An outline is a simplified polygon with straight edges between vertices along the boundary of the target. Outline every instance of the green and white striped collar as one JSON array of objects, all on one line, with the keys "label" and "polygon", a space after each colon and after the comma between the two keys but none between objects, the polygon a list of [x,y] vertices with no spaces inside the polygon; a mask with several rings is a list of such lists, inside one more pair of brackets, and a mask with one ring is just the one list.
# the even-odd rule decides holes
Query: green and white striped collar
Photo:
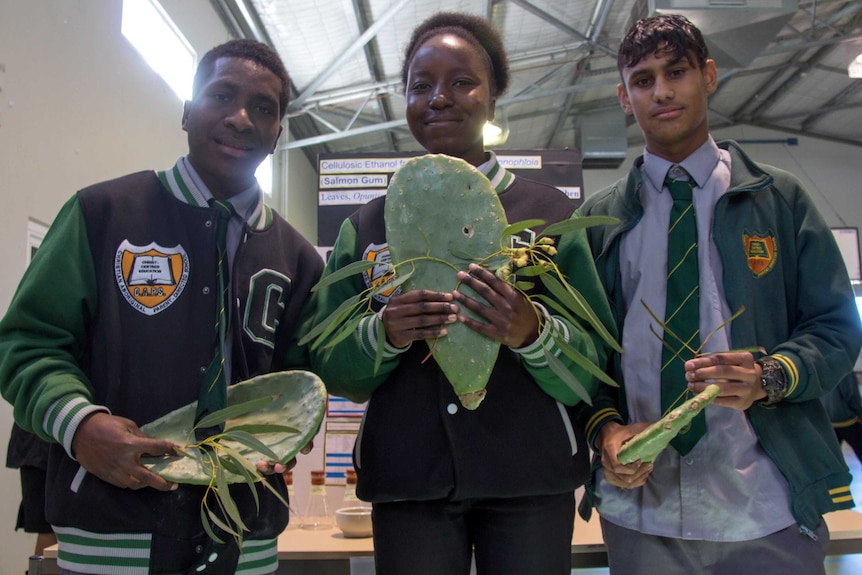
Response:
[{"label": "green and white striped collar", "polygon": [[502,193],[510,187],[514,182],[516,177],[513,173],[508,171],[501,165],[500,165],[494,152],[489,150],[489,159],[477,168],[488,178],[498,194]]},{"label": "green and white striped collar", "polygon": [[[208,207],[208,198],[212,197],[208,190],[202,190],[200,185],[196,183],[197,178],[192,173],[193,168],[188,161],[187,156],[182,156],[170,170],[155,172],[162,183],[178,200],[193,206]],[[264,203],[263,194],[259,192],[257,202],[246,220],[250,228],[260,231],[267,228],[271,223],[273,219],[272,209]]]}]

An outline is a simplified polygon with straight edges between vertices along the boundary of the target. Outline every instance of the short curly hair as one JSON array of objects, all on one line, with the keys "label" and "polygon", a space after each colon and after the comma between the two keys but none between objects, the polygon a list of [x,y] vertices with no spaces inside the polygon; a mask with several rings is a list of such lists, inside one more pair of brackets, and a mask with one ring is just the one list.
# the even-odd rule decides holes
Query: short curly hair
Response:
[{"label": "short curly hair", "polygon": [[620,73],[626,68],[632,67],[649,55],[661,53],[670,53],[675,60],[686,59],[698,68],[703,68],[709,56],[708,48],[699,29],[682,15],[656,15],[638,20],[627,32],[621,42],[617,59],[617,66]]},{"label": "short curly hair", "polygon": [[453,34],[463,39],[487,55],[493,82],[494,96],[498,96],[505,92],[508,87],[510,78],[508,60],[501,35],[487,19],[464,13],[442,12],[429,17],[415,29],[405,50],[401,73],[402,83],[406,86],[409,67],[419,47],[431,38],[441,34]]},{"label": "short curly hair", "polygon": [[207,52],[200,61],[194,76],[192,96],[194,98],[202,87],[214,73],[216,61],[220,58],[237,58],[251,61],[271,71],[279,78],[281,85],[281,93],[279,97],[279,106],[280,120],[286,115],[290,94],[290,85],[289,76],[280,57],[272,48],[265,44],[251,39],[237,39],[218,45]]}]

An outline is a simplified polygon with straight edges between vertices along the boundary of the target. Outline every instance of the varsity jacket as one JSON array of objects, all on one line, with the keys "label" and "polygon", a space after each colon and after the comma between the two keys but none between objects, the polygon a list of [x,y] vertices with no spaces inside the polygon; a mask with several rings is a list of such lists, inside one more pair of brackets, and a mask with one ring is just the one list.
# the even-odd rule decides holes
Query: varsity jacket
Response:
[{"label": "varsity jacket", "polygon": [[[784,367],[789,384],[786,397],[773,407],[757,402],[746,412],[762,447],[791,484],[792,513],[804,531],[816,529],[823,513],[854,506],[848,486],[851,478],[820,398],[835,386],[853,366],[862,343],[859,318],[845,266],[831,232],[797,179],[784,171],[752,161],[734,141],[717,144],[731,153],[731,179],[728,191],[716,204],[711,235],[722,260],[724,290],[730,310],[746,309],[730,326],[732,348],[762,347]],[[587,233],[600,278],[606,291],[621,333],[623,317],[623,298],[620,273],[620,238],[638,222],[644,210],[639,200],[642,183],[639,158],[626,178],[588,198],[580,211],[584,215],[610,215],[621,219],[620,225],[589,228]],[[617,389],[601,388],[591,408],[583,408],[583,422],[592,446],[599,429],[608,421],[629,421],[619,357],[615,356],[608,369],[622,386]],[[589,507],[581,506],[582,515],[589,516]]]},{"label": "varsity jacket", "polygon": [[[203,373],[214,355],[217,271],[215,233],[217,217],[179,161],[172,171],[137,173],[82,189],[65,204],[45,238],[0,325],[0,390],[13,405],[16,422],[55,443],[50,455],[47,491],[47,518],[58,534],[60,565],[73,570],[100,573],[147,573],[151,537],[188,540],[201,535],[202,486],[181,485],[173,492],[119,489],[86,473],[70,455],[72,434],[86,414],[105,409],[142,425],[197,399]],[[246,224],[231,274],[233,302],[228,303],[233,340],[233,382],[281,369],[307,367],[307,353],[295,343],[298,318],[312,286],[318,279],[324,263],[313,247],[289,224],[263,204],[262,196],[254,214]],[[286,508],[270,493],[259,486],[260,513],[246,484],[231,489],[251,529],[243,549],[259,551],[265,560],[256,565],[265,573],[275,570],[275,539],[287,524]],[[286,498],[284,480],[273,475],[269,481]]]},{"label": "varsity jacket", "polygon": [[[588,474],[588,451],[581,428],[572,424],[569,406],[577,404],[578,398],[553,372],[544,359],[543,346],[568,367],[591,394],[599,383],[561,354],[546,328],[533,345],[516,351],[502,345],[488,383],[486,398],[473,412],[462,408],[451,386],[433,359],[423,361],[430,351],[425,342],[415,342],[403,353],[375,339],[378,314],[389,297],[374,301],[353,335],[334,346],[311,352],[313,367],[321,376],[331,394],[367,404],[353,456],[358,478],[357,495],[368,502],[524,496],[570,492],[583,483]],[[501,168],[493,155],[487,175],[497,190],[509,223],[536,217],[550,223],[571,217],[575,205],[556,188],[517,177]],[[357,260],[390,262],[384,224],[384,197],[363,206],[343,223],[324,277]],[[604,322],[610,326],[610,313],[594,270],[583,232],[558,237],[556,262]],[[345,300],[361,292],[388,270],[384,265],[362,276],[354,275],[320,291],[315,321],[325,318]],[[604,362],[608,351],[595,332],[579,330],[560,316],[546,314],[546,322],[553,322],[574,347],[597,362]],[[384,359],[376,373],[374,367],[377,345],[385,345]]]}]

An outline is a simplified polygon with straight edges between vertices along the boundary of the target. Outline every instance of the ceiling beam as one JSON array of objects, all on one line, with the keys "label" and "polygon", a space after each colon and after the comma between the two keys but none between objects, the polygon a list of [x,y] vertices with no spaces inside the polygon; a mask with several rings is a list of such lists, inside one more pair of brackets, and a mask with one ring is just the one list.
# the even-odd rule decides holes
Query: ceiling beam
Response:
[{"label": "ceiling beam", "polygon": [[368,42],[375,37],[378,31],[387,24],[389,20],[403,8],[411,0],[400,0],[392,6],[371,26],[367,29],[339,55],[335,59],[332,64],[313,80],[299,95],[291,104],[291,109],[301,108],[307,99],[316,93],[319,87],[323,84],[358,52],[363,49]]},{"label": "ceiling beam", "polygon": [[591,44],[597,49],[602,51],[616,59],[616,52],[601,44],[593,41],[586,35],[580,32],[574,28],[564,23],[557,18],[526,0],[507,0],[511,3],[517,5],[563,31],[578,39]]}]

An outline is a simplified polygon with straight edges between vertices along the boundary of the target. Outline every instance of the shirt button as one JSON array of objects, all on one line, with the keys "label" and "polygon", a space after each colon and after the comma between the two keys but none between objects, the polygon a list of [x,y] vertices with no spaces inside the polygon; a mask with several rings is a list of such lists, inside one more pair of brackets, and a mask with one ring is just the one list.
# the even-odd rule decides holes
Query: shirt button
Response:
[{"label": "shirt button", "polygon": [[209,294],[210,290],[210,288],[205,286],[202,291],[204,295],[205,295]]},{"label": "shirt button", "polygon": [[685,464],[690,466],[693,465],[694,461],[694,458],[690,457],[689,457],[685,459]]},{"label": "shirt button", "polygon": [[457,413],[458,409],[457,405],[453,403],[449,403],[447,407],[447,412],[451,415],[453,415]]},{"label": "shirt button", "polygon": [[211,220],[207,220],[205,223],[205,227],[209,228],[212,227],[213,223],[213,221]]}]

